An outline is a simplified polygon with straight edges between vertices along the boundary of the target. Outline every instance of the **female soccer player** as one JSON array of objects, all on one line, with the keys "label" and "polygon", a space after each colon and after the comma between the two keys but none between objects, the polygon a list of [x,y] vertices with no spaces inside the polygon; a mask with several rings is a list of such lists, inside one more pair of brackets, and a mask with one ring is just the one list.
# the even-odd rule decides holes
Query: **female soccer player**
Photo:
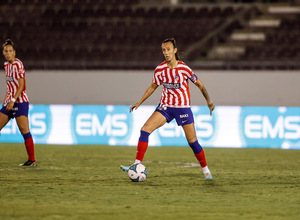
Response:
[{"label": "female soccer player", "polygon": [[24,138],[25,142],[25,146],[27,151],[28,157],[28,161],[27,161],[19,166],[36,166],[35,158],[34,153],[34,145],[29,128],[28,116],[29,102],[28,97],[26,92],[25,71],[23,64],[20,60],[16,58],[16,52],[14,47],[14,43],[8,38],[3,45],[3,54],[6,60],[4,65],[6,80],[7,89],[2,108],[1,107],[0,114],[0,131],[11,119],[15,118],[20,131]]},{"label": "female soccer player", "polygon": [[[187,140],[201,166],[202,167],[205,179],[212,179],[212,175],[207,165],[204,152],[197,139],[194,124],[193,116],[190,105],[190,96],[188,80],[191,80],[200,90],[205,98],[211,114],[215,107],[208,94],[206,89],[201,81],[185,63],[181,62],[179,58],[175,39],[172,38],[164,40],[161,46],[165,61],[159,65],[155,70],[152,83],[146,91],[138,103],[134,104],[130,107],[130,112],[139,107],[158,87],[160,85],[164,86],[160,103],[154,112],[142,127],[137,149],[136,159],[134,163],[141,163],[144,157],[144,155],[148,147],[148,137],[152,132],[166,123],[171,121],[175,118],[178,126],[182,126]],[[129,168],[128,166],[120,166],[123,171],[127,172]]]}]

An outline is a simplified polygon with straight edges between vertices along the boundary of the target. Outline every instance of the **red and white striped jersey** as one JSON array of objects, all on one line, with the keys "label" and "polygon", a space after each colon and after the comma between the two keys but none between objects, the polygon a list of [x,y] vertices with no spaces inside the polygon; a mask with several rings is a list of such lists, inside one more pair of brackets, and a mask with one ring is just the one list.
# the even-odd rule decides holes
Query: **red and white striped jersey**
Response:
[{"label": "red and white striped jersey", "polygon": [[166,61],[157,66],[154,73],[153,83],[164,86],[162,93],[162,98],[161,96],[160,104],[171,107],[179,107],[183,108],[190,107],[191,104],[190,99],[189,83],[188,80],[189,78],[194,84],[198,78],[193,72],[184,62],[178,61],[177,67],[172,69],[168,67],[167,63]]},{"label": "red and white striped jersey", "polygon": [[[6,78],[7,92],[7,97],[4,103],[8,103],[12,100],[11,99],[15,94],[19,86],[18,80],[23,77],[25,81],[25,69],[23,64],[17,57],[13,63],[5,62],[4,65],[5,74]],[[23,83],[25,83],[24,88],[17,100],[18,103],[26,102],[30,102],[29,101],[26,91],[26,81]]]}]

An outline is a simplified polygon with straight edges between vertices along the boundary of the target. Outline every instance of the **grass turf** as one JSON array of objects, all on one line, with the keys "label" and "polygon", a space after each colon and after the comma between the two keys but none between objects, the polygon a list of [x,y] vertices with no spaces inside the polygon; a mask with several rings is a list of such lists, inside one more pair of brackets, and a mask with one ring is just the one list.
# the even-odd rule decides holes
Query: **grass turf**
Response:
[{"label": "grass turf", "polygon": [[204,180],[202,171],[191,151],[188,147],[150,147],[147,152],[143,164],[147,167],[149,174],[144,183],[132,183],[126,174],[119,169],[120,164],[129,165],[135,160],[135,147],[81,145],[77,146],[43,145],[36,145],[37,167],[19,167],[18,165],[26,160],[25,147],[21,144],[0,144],[0,219],[157,219],[270,219],[300,219],[300,151],[296,150],[266,149],[233,149],[205,148],[206,157],[214,178],[213,180]]}]

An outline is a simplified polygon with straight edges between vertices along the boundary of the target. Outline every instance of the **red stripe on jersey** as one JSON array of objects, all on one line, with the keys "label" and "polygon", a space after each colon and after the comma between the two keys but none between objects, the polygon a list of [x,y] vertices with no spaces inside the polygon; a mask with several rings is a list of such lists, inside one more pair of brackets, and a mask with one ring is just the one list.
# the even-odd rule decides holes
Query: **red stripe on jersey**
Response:
[{"label": "red stripe on jersey", "polygon": [[17,100],[19,104],[20,103],[25,102],[29,102],[29,100],[26,91],[25,71],[23,64],[20,60],[16,58],[14,62],[10,64],[9,62],[5,62],[4,65],[5,74],[6,78],[7,92],[7,97],[5,101],[5,103],[6,103],[10,102],[12,97],[14,97],[19,86],[19,82],[17,81],[21,78],[24,78],[24,88]]},{"label": "red stripe on jersey", "polygon": [[177,67],[172,69],[168,67],[166,61],[156,67],[153,78],[153,83],[164,86],[160,103],[161,104],[171,107],[190,107],[190,97],[189,84],[188,79],[190,79],[194,84],[196,79],[192,70],[183,62],[179,61]]}]

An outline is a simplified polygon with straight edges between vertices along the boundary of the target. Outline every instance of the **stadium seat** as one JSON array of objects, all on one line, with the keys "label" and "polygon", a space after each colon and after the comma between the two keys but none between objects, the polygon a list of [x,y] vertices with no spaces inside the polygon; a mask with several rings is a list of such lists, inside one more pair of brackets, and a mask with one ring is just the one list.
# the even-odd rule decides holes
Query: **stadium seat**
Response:
[{"label": "stadium seat", "polygon": [[170,17],[171,18],[173,19],[184,18],[184,12],[183,8],[179,7],[180,8],[176,8],[171,12]]},{"label": "stadium seat", "polygon": [[186,9],[185,14],[184,12],[184,17],[191,19],[194,19],[195,18],[197,13],[195,8],[193,7],[194,8],[190,8]]},{"label": "stadium seat", "polygon": [[146,13],[145,17],[148,18],[156,18],[158,15],[158,9],[154,7],[153,7],[149,9]]},{"label": "stadium seat", "polygon": [[141,18],[145,17],[146,13],[145,8],[141,7],[140,7],[136,9],[135,10],[132,14],[131,16],[134,18]]},{"label": "stadium seat", "polygon": [[133,13],[132,8],[128,7],[124,8],[120,13],[119,16],[120,18],[131,17]]}]

